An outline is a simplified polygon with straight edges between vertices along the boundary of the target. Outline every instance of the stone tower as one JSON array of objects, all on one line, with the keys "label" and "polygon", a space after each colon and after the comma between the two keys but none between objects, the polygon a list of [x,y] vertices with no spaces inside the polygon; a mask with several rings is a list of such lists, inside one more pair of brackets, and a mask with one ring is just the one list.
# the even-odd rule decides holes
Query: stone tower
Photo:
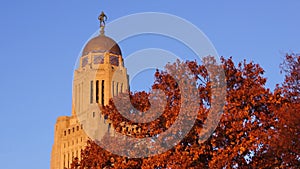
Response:
[{"label": "stone tower", "polygon": [[[70,167],[73,158],[78,157],[80,160],[80,152],[85,146],[88,139],[95,134],[98,138],[102,136],[110,130],[111,124],[101,113],[98,106],[107,105],[110,98],[128,90],[129,88],[127,71],[124,65],[121,51],[119,45],[112,39],[104,35],[104,30],[105,24],[100,16],[100,35],[93,38],[87,43],[82,52],[80,59],[80,64],[74,73],[72,105],[72,112],[71,116],[64,116],[58,117],[55,127],[54,142],[52,149],[51,160],[51,165],[50,169],[62,169]],[[100,119],[102,123],[92,123],[94,118],[96,121]],[[94,124],[98,124],[97,129],[93,130]],[[85,125],[91,125],[86,129],[85,130]]]}]

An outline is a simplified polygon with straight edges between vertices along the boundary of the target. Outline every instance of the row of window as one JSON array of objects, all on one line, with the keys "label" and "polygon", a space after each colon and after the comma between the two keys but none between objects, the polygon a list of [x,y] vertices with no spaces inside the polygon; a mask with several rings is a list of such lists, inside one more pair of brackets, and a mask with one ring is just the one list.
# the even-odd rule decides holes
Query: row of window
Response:
[{"label": "row of window", "polygon": [[[94,103],[101,103],[101,105],[104,105],[105,91],[105,81],[103,80],[99,80],[93,81],[94,80],[90,81],[90,104]],[[83,97],[83,83],[81,83],[75,86],[75,98],[76,98],[75,102],[76,110],[80,112],[81,111],[82,111]],[[112,81],[112,86],[111,88],[113,97],[119,94],[124,92],[124,87],[123,83]]]},{"label": "row of window", "polygon": [[[96,96],[95,99],[96,103],[99,103],[100,99],[99,101],[100,96],[99,98],[100,92],[100,84],[99,80],[96,80],[95,88],[96,90],[96,94],[95,92]],[[90,84],[90,103],[93,103],[94,98],[93,93],[94,95],[94,81],[91,81]],[[103,80],[101,80],[101,104],[104,105],[104,91],[105,81]]]},{"label": "row of window", "polygon": [[72,152],[64,153],[63,166],[63,168],[69,168],[71,164],[75,157],[78,157],[80,160],[80,154],[81,156],[82,147],[81,149],[70,151]]},{"label": "row of window", "polygon": [[123,83],[115,82],[113,80],[112,85],[112,93],[113,97],[118,95],[119,93],[123,93]]},{"label": "row of window", "polygon": [[82,137],[80,139],[78,138],[77,137],[76,142],[75,144],[74,138],[72,141],[64,142],[64,148],[69,148],[67,147],[74,146],[76,143],[77,146],[78,143],[82,143],[84,141]]},{"label": "row of window", "polygon": [[78,130],[83,129],[83,128],[82,124],[81,126],[77,126],[64,131],[64,136],[66,136],[68,134],[74,133],[76,131],[80,131]]},{"label": "row of window", "polygon": [[[112,95],[115,96],[119,94],[119,93],[123,93],[123,83],[121,83],[113,81],[112,84]],[[96,95],[95,99],[96,103],[99,103],[99,99],[100,89],[99,91],[100,84],[99,80],[96,80],[95,88],[96,90],[95,95]],[[94,100],[94,81],[90,81],[90,103],[92,104]],[[105,82],[103,79],[101,82],[101,104],[104,105],[104,90]]]},{"label": "row of window", "polygon": [[[104,56],[102,55],[97,55],[93,56],[93,63],[96,64],[103,64],[104,62]],[[109,63],[112,65],[119,66],[119,58],[118,56],[110,55],[109,58]],[[89,59],[88,57],[84,57],[83,59],[82,57],[82,67],[84,67],[89,63]]]},{"label": "row of window", "polygon": [[123,133],[124,131],[128,134],[130,135],[136,133],[140,133],[141,132],[141,128],[137,127],[123,127],[122,129]]}]

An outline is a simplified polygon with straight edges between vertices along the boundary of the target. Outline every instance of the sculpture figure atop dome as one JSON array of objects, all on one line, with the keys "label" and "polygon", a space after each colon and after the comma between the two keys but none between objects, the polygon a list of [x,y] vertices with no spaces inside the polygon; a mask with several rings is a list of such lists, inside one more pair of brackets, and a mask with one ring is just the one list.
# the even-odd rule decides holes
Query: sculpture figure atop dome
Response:
[{"label": "sculpture figure atop dome", "polygon": [[102,11],[98,18],[98,19],[100,22],[100,27],[105,27],[105,22],[107,19],[107,17],[103,11]]},{"label": "sculpture figure atop dome", "polygon": [[107,19],[107,18],[106,14],[102,11],[98,18],[98,19],[100,22],[100,35],[104,35],[104,32],[105,22]]},{"label": "sculpture figure atop dome", "polygon": [[82,56],[84,56],[90,53],[108,52],[109,53],[117,55],[122,55],[121,50],[118,44],[112,39],[104,34],[105,22],[107,19],[107,18],[106,14],[102,11],[98,18],[100,22],[100,35],[96,36],[89,40],[89,41],[85,46],[82,52]]}]

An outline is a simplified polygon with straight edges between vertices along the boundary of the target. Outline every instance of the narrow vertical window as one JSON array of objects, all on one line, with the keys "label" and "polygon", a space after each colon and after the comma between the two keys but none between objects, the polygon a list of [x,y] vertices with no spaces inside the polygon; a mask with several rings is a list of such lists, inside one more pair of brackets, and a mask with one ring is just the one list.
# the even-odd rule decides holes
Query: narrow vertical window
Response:
[{"label": "narrow vertical window", "polygon": [[64,160],[63,158],[64,164],[63,165],[65,169],[66,167],[66,155],[64,153]]},{"label": "narrow vertical window", "polygon": [[108,115],[105,115],[104,118],[104,124],[106,124],[106,120],[108,119]]},{"label": "narrow vertical window", "polygon": [[111,124],[112,123],[109,123],[108,128],[108,132],[110,132]]},{"label": "narrow vertical window", "polygon": [[68,162],[67,167],[69,168],[70,167],[69,164],[70,159],[69,154],[68,152]]},{"label": "narrow vertical window", "polygon": [[101,89],[102,87],[101,100],[101,104],[104,105],[104,80],[102,80],[102,84]]},{"label": "narrow vertical window", "polygon": [[93,81],[91,81],[90,84],[90,103],[93,103]]},{"label": "narrow vertical window", "polygon": [[123,83],[121,83],[121,93],[123,93]]},{"label": "narrow vertical window", "polygon": [[112,83],[112,95],[114,98],[115,95],[115,91],[114,93],[115,90],[115,86],[114,88],[115,84],[114,86],[115,82],[113,80]]},{"label": "narrow vertical window", "polygon": [[116,95],[120,94],[119,93],[118,90],[119,92],[118,88],[119,84],[117,81],[116,86]]},{"label": "narrow vertical window", "polygon": [[97,80],[96,83],[96,103],[99,103],[99,80]]}]

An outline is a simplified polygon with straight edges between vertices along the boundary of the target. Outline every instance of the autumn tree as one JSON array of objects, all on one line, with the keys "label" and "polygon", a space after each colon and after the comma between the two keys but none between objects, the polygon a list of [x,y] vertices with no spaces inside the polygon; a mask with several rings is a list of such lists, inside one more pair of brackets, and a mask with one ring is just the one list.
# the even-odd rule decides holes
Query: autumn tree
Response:
[{"label": "autumn tree", "polygon": [[283,63],[280,65],[281,69],[281,72],[285,74],[284,82],[276,87],[273,98],[275,102],[272,109],[276,115],[277,119],[276,128],[276,137],[273,139],[268,151],[264,154],[263,158],[265,159],[274,166],[282,168],[299,168],[300,166],[300,105],[300,55],[294,54],[287,54],[284,59]]},{"label": "autumn tree", "polygon": [[[294,91],[299,90],[295,86],[299,84],[291,76],[295,76],[295,64],[299,62],[299,56],[296,62],[295,58],[286,60],[284,70],[290,73],[281,87],[273,93],[265,87],[266,79],[263,75],[264,71],[259,65],[252,62],[248,63],[244,61],[235,65],[231,58],[227,59],[221,58],[221,64],[217,64],[213,57],[206,57],[200,65],[196,61],[178,62],[166,66],[166,71],[156,71],[155,76],[155,82],[151,89],[163,91],[163,97],[158,97],[155,92],[149,93],[143,92],[129,93],[130,102],[117,102],[129,96],[125,94],[118,95],[116,99],[112,99],[108,105],[102,108],[102,113],[111,119],[116,132],[132,137],[138,138],[157,137],[155,141],[161,145],[153,149],[162,150],[166,142],[180,136],[186,124],[193,122],[193,126],[180,142],[167,151],[152,156],[140,158],[131,158],[116,155],[100,147],[97,143],[89,141],[86,149],[82,151],[82,159],[74,160],[71,168],[75,169],[92,168],[90,169],[107,168],[202,168],[267,168],[299,165],[299,118],[291,120],[292,117],[299,117],[297,111],[299,107]],[[108,134],[102,139],[112,151],[117,149],[128,150],[139,150],[134,143],[125,144],[122,140],[110,140]],[[163,135],[174,124],[182,109],[187,120],[182,121],[183,128],[162,139],[158,135]],[[192,78],[187,86],[196,86],[197,98],[191,97],[183,91],[195,92],[192,87],[180,88],[181,80],[187,77]],[[140,123],[129,120],[123,116],[130,117],[133,113],[138,115],[136,120],[151,119],[154,114],[159,116],[151,122]],[[126,151],[135,155],[143,154],[153,150],[151,148],[138,151]],[[188,107],[182,107],[182,100],[189,98],[194,104]],[[148,98],[155,97],[155,101],[164,105],[163,109],[159,106],[152,108],[153,104]],[[192,120],[192,110],[197,110],[197,115],[195,121]],[[220,120],[211,120],[210,115],[217,118],[218,113],[222,115]],[[123,129],[127,126],[134,127],[134,132]],[[222,73],[218,72],[221,67],[226,83],[222,83]],[[284,146],[284,139],[290,139],[289,146]],[[215,122],[217,123],[216,127],[206,127]],[[222,98],[224,90],[227,98]],[[186,71],[183,67],[188,67],[190,71]],[[275,142],[279,143],[277,147]]]},{"label": "autumn tree", "polygon": [[285,78],[284,81],[281,86],[278,86],[277,90],[281,90],[281,92],[285,98],[291,102],[296,103],[300,103],[300,55],[294,54],[287,54],[283,62],[280,66],[281,68],[281,72],[285,74]]}]

